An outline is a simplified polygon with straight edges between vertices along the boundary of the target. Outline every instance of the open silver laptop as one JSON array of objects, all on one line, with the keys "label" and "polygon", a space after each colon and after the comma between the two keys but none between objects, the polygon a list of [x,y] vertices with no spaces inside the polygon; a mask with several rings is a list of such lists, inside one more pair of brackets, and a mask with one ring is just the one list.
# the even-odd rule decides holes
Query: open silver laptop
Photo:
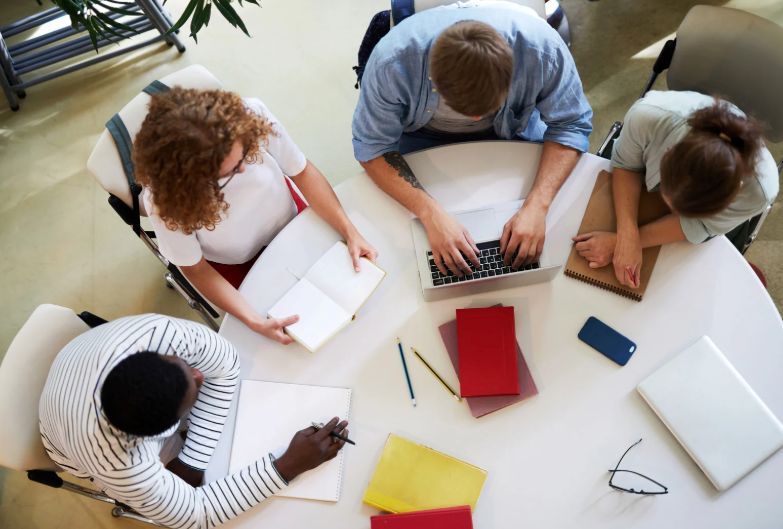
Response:
[{"label": "open silver laptop", "polygon": [[553,279],[563,264],[560,260],[556,262],[549,256],[554,252],[547,251],[550,241],[547,237],[541,256],[538,261],[518,269],[513,269],[504,265],[499,250],[499,242],[504,224],[521,208],[522,200],[516,200],[478,209],[451,213],[471,234],[481,252],[481,268],[475,269],[473,274],[460,277],[455,275],[443,276],[436,267],[424,227],[418,219],[414,219],[412,223],[413,240],[424,299],[431,301],[544,282]]}]

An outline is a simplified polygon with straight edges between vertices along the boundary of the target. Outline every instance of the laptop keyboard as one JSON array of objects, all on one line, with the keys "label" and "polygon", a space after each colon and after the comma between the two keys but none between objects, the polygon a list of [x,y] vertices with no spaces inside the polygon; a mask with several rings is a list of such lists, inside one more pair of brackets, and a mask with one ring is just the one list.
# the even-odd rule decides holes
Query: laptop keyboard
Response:
[{"label": "laptop keyboard", "polygon": [[500,240],[482,242],[477,245],[480,251],[480,268],[476,268],[471,262],[466,259],[470,265],[474,273],[461,276],[457,276],[450,271],[448,276],[441,274],[436,265],[431,250],[427,254],[432,280],[434,286],[440,286],[454,283],[470,281],[476,279],[500,276],[520,271],[537,269],[541,267],[538,261],[531,262],[518,268],[512,268],[504,265],[502,256],[500,253]]}]

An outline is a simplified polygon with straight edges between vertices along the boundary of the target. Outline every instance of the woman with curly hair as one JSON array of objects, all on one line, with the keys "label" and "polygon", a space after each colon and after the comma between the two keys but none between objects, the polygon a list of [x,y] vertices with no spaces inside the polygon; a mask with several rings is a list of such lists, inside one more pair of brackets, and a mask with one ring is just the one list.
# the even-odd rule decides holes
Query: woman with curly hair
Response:
[{"label": "woman with curly hair", "polygon": [[291,177],[314,211],[344,237],[357,272],[360,256],[375,260],[377,252],[360,234],[346,215],[327,180],[299,149],[282,126],[260,100],[218,90],[175,89],[152,96],[147,115],[134,141],[133,159],[137,180],[144,188],[142,199],[155,231],[161,253],[171,262],[180,267],[186,277],[207,299],[260,334],[284,344],[292,341],[284,332],[285,327],[299,321],[296,315],[280,319],[267,318],[257,313],[236,289],[261,252],[287,223],[306,206],[286,177]]},{"label": "woman with curly hair", "polygon": [[[678,241],[701,243],[717,235],[727,234],[764,210],[776,197],[779,187],[779,175],[774,159],[765,146],[759,125],[730,103],[695,92],[651,91],[631,107],[625,117],[623,129],[614,146],[612,157],[612,183],[617,222],[617,233],[595,232],[581,234],[574,238],[577,251],[595,268],[612,264],[618,282],[632,288],[638,287],[642,260],[642,249]],[[637,215],[642,184],[649,191],[658,191],[671,212],[663,217],[640,227]]]}]

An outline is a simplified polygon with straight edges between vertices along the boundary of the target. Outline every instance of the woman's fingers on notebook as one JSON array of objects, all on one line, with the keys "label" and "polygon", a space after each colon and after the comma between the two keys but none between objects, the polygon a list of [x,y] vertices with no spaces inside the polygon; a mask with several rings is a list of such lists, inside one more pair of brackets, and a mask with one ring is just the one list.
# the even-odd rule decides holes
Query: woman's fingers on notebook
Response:
[{"label": "woman's fingers on notebook", "polygon": [[299,321],[299,315],[292,315],[287,317],[278,319],[275,320],[277,325],[282,328],[293,324]]},{"label": "woman's fingers on notebook", "polygon": [[576,247],[577,252],[582,252],[588,250],[592,246],[590,242],[588,241],[580,241],[575,244],[575,249]]},{"label": "woman's fingers on notebook", "polygon": [[631,286],[630,280],[631,282],[631,273],[628,267],[624,266],[619,263],[613,263],[614,272],[617,280],[621,285]]},{"label": "woman's fingers on notebook", "polygon": [[347,243],[349,249],[349,253],[352,259],[354,270],[358,273],[360,270],[360,258],[363,257],[373,261],[377,258],[377,252],[374,247],[370,244],[360,235],[356,235],[348,240]]},{"label": "woman's fingers on notebook", "polygon": [[358,250],[355,250],[350,252],[353,266],[355,272],[359,272],[361,268],[360,263],[360,254]]}]

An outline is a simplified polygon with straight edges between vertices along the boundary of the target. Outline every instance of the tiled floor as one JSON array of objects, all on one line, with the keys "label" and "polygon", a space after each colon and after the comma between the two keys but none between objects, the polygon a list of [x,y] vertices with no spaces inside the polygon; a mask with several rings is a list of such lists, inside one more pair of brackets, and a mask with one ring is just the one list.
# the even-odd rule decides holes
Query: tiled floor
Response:
[{"label": "tiled floor", "polygon": [[[360,172],[350,149],[350,121],[357,94],[351,67],[356,63],[356,50],[371,15],[389,4],[380,0],[297,1],[265,0],[262,9],[249,5],[241,11],[253,36],[250,40],[215,16],[196,44],[191,41],[182,56],[162,45],[29,89],[21,111],[13,114],[0,102],[0,246],[3,257],[0,267],[0,356],[33,308],[44,301],[89,310],[108,318],[148,311],[195,317],[174,292],[163,287],[162,268],[106,204],[106,194],[85,171],[85,163],[106,119],[150,81],[192,63],[202,63],[231,88],[243,94],[260,96],[281,120],[307,154],[335,184]],[[612,121],[622,117],[637,95],[664,40],[674,32],[690,6],[697,3],[741,7],[783,24],[783,3],[778,0],[692,1],[564,0],[573,31],[573,52],[595,115],[592,151],[598,146]],[[106,505],[28,483],[23,474],[0,471],[0,529],[141,526],[134,522],[113,520]],[[748,257],[766,271],[770,292],[780,309],[783,305],[783,217],[779,206],[773,212]],[[28,0],[0,6],[0,25],[37,8],[35,2]],[[168,0],[169,10],[180,13],[184,0]],[[776,159],[783,157],[783,145],[772,147]]]}]

